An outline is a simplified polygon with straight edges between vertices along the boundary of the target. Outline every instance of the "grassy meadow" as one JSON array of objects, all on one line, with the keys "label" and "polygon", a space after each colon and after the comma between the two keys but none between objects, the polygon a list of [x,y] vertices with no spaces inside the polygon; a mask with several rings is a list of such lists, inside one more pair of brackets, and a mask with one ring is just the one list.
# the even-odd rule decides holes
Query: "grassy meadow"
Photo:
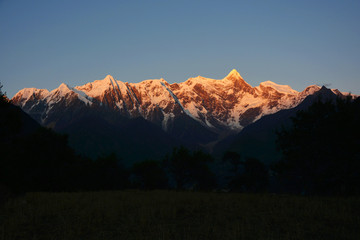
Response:
[{"label": "grassy meadow", "polygon": [[55,193],[30,193],[10,200],[3,205],[0,210],[0,240],[27,239],[62,239],[66,240],[77,239],[179,239],[183,240],[192,239],[322,239],[360,239],[360,198],[356,197],[343,198],[335,197],[309,197],[265,194],[261,195],[253,194],[202,192],[146,191],[109,191],[105,192]]}]

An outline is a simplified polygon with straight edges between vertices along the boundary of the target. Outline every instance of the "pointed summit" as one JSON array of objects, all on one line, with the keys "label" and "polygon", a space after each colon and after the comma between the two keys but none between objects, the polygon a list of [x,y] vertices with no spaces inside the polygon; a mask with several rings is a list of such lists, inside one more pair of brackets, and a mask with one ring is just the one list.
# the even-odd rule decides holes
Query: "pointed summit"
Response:
[{"label": "pointed summit", "polygon": [[112,82],[110,81],[114,81],[114,79],[111,75],[107,75],[104,79],[104,80]]},{"label": "pointed summit", "polygon": [[61,89],[70,89],[70,88],[67,84],[63,83],[61,83],[58,88]]},{"label": "pointed summit", "polygon": [[53,90],[52,92],[54,91],[58,91],[62,94],[65,94],[72,91],[72,88],[67,85],[68,84],[62,83],[58,88]]},{"label": "pointed summit", "polygon": [[239,73],[238,73],[236,69],[234,69],[224,78],[231,80],[243,80],[243,79]]}]

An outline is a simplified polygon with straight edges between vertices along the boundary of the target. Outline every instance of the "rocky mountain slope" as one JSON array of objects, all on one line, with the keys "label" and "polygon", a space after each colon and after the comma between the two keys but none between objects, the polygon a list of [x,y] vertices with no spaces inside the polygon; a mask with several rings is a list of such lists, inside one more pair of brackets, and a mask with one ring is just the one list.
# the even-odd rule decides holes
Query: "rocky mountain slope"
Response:
[{"label": "rocky mountain slope", "polygon": [[[245,127],[266,115],[272,114],[284,109],[291,109],[300,104],[306,97],[319,91],[320,87],[315,85],[307,87],[304,91],[299,92],[286,85],[279,85],[270,81],[263,82],[258,87],[253,87],[246,82],[236,70],[232,70],[225,78],[217,80],[200,76],[188,79],[184,82],[170,84],[163,79],[152,79],[137,83],[120,82],[109,75],[102,80],[97,80],[81,86],[71,87],[63,83],[57,88],[51,91],[44,89],[27,88],[19,91],[12,99],[12,103],[19,106],[40,124],[68,134],[70,143],[73,147],[86,155],[98,155],[113,151],[121,153],[128,152],[132,159],[136,154],[140,158],[145,156],[149,158],[159,156],[173,147],[180,144],[187,145],[199,145],[211,147],[222,138],[230,134],[239,132]],[[139,154],[142,150],[134,146],[141,146],[146,153]],[[161,146],[167,146],[160,151]]]},{"label": "rocky mountain slope", "polygon": [[52,126],[56,125],[60,116],[57,116],[60,108],[73,108],[77,109],[82,108],[107,108],[128,118],[141,117],[159,126],[165,131],[172,131],[174,119],[182,115],[186,115],[195,120],[202,125],[216,132],[227,131],[238,131],[265,115],[271,114],[283,109],[293,108],[299,104],[304,98],[320,89],[318,86],[310,86],[302,92],[298,92],[285,85],[279,85],[269,81],[263,82],[258,87],[253,87],[246,83],[236,70],[232,70],[224,79],[218,80],[198,76],[181,83],[168,84],[164,79],[145,80],[139,83],[129,83],[115,80],[112,76],[108,75],[103,79],[72,88],[65,84],[61,84],[58,88],[51,91],[44,89],[27,88],[20,91],[12,98],[13,103],[19,106],[44,126]]}]

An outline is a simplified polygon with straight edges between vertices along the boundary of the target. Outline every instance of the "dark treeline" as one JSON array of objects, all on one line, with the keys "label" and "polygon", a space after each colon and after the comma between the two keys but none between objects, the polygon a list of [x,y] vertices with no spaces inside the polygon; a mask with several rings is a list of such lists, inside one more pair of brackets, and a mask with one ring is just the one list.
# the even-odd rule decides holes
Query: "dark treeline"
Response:
[{"label": "dark treeline", "polygon": [[0,194],[9,191],[14,192],[37,191],[75,191],[108,190],[135,188],[148,190],[155,189],[200,190],[219,190],[243,192],[283,192],[301,194],[360,194],[360,144],[359,140],[360,100],[340,99],[335,103],[318,101],[306,111],[301,111],[292,119],[293,124],[292,128],[279,130],[278,135],[278,145],[284,157],[274,166],[266,166],[255,158],[243,159],[240,154],[233,152],[226,152],[221,160],[215,160],[212,156],[201,151],[191,151],[183,147],[176,148],[163,159],[151,160],[135,163],[131,168],[125,168],[121,159],[113,153],[93,160],[78,155],[67,145],[67,136],[58,134],[39,126],[26,130],[27,120],[22,111],[11,104],[4,94],[0,91],[1,96],[0,103],[0,145]]},{"label": "dark treeline", "polygon": [[288,129],[283,129],[277,133],[278,137],[277,142],[278,147],[283,152],[283,157],[273,168],[282,191],[306,194],[360,194],[360,98],[353,100],[350,96],[345,99],[337,99],[336,102],[330,101],[317,101],[305,111],[300,111],[292,120],[292,128]]}]

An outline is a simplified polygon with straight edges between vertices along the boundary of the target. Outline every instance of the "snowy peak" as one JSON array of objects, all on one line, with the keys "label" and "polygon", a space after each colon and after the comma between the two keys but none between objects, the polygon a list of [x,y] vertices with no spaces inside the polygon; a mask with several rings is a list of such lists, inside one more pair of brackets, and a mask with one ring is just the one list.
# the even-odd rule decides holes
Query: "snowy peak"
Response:
[{"label": "snowy peak", "polygon": [[26,88],[25,88],[16,93],[12,99],[13,102],[22,107],[28,102],[34,101],[41,100],[45,98],[49,95],[49,91],[46,89]]},{"label": "snowy peak", "polygon": [[64,94],[65,94],[72,91],[72,90],[67,84],[63,83],[58,87],[58,88],[53,91],[56,91],[57,90]]},{"label": "snowy peak", "polygon": [[302,91],[301,94],[305,95],[309,95],[313,94],[321,89],[321,87],[317,85],[311,85],[309,86]]},{"label": "snowy peak", "polygon": [[51,99],[55,97],[60,98],[58,97],[63,98],[69,95],[75,94],[75,92],[73,88],[72,88],[68,85],[64,83],[61,83],[59,87],[51,91],[46,97],[46,98]]},{"label": "snowy peak", "polygon": [[280,85],[275,83],[271,81],[266,81],[261,83],[260,82],[259,88],[267,88],[269,87],[275,90],[280,93],[287,94],[292,94],[290,95],[298,94],[298,91],[295,90],[290,87],[291,86],[285,85]]},{"label": "snowy peak", "polygon": [[49,93],[50,92],[46,89],[29,88],[25,88],[19,91],[19,92],[15,94],[13,98],[17,98],[28,99],[31,97],[35,97],[42,98],[46,97]]},{"label": "snowy peak", "polygon": [[243,80],[243,79],[236,69],[234,69],[224,78],[235,81],[238,80]]},{"label": "snowy peak", "polygon": [[[44,100],[50,105],[57,103],[64,100],[66,102],[70,102],[74,100],[74,99],[78,99],[86,104],[92,105],[92,98],[87,96],[84,92],[75,89],[64,83],[61,83],[59,87],[49,92],[46,89],[47,93],[42,99]],[[37,99],[41,100],[40,98]]]},{"label": "snowy peak", "polygon": [[93,82],[88,83],[84,85],[75,87],[75,89],[83,92],[89,96],[93,98],[96,98],[104,94],[104,92],[110,89],[113,89],[116,82],[112,76],[111,75],[107,75],[104,79],[100,80],[96,80]]},{"label": "snowy peak", "polygon": [[103,80],[104,81],[111,81],[109,82],[115,81],[113,77],[111,75],[107,75]]}]

